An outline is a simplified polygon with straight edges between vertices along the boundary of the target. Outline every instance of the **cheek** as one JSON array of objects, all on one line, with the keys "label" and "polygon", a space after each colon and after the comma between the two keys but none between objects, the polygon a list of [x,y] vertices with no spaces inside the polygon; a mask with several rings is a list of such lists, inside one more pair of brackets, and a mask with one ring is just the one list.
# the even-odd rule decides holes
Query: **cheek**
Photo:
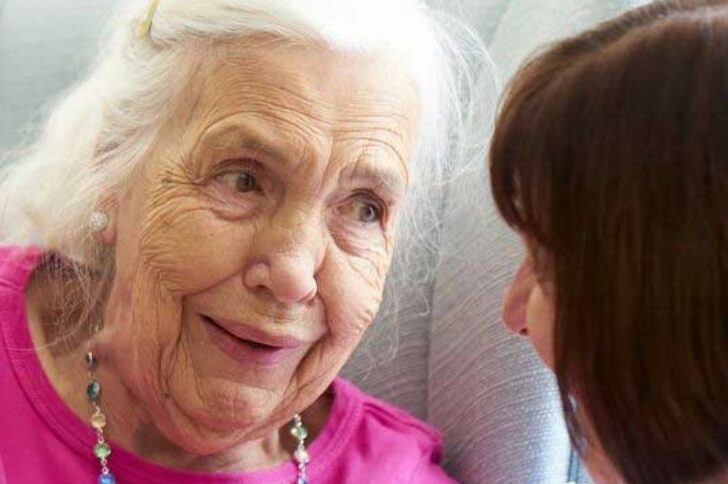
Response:
[{"label": "cheek", "polygon": [[554,318],[555,314],[552,301],[544,292],[539,285],[536,285],[531,294],[528,301],[526,311],[526,322],[530,341],[541,359],[553,371],[554,369]]},{"label": "cheek", "polygon": [[330,335],[333,339],[344,339],[350,344],[356,344],[363,333],[373,320],[380,305],[387,270],[389,266],[389,255],[385,249],[373,250],[369,252],[369,258],[361,258],[338,252],[328,257],[319,278],[319,293],[324,303]]},{"label": "cheek", "polygon": [[182,296],[202,291],[215,285],[240,270],[246,255],[244,249],[250,245],[250,240],[255,230],[255,223],[250,221],[233,224],[212,215],[210,211],[189,199],[160,208],[155,216],[149,218],[146,223],[139,249],[143,264],[147,266],[153,277],[172,294]]},{"label": "cheek", "polygon": [[[143,348],[145,359],[140,365],[154,364],[161,371],[171,371],[172,354],[178,346],[181,323],[182,304],[185,297],[215,286],[238,271],[245,256],[241,248],[248,245],[250,234],[255,231],[255,227],[236,225],[233,230],[229,223],[212,216],[210,212],[189,196],[159,198],[144,209],[131,210],[136,207],[127,206],[123,227],[119,232],[119,242],[117,246],[117,290],[125,292],[127,301],[119,304],[119,311],[111,318],[119,328],[135,327],[128,335],[118,335],[119,341],[125,340],[124,349]],[[128,307],[135,308],[134,314],[129,314]]]}]

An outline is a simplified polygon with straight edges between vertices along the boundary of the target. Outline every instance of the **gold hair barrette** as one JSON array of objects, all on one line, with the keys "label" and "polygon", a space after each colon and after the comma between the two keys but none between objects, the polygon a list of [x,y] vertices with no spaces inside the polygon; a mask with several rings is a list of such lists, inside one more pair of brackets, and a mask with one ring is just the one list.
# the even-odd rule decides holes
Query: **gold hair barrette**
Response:
[{"label": "gold hair barrette", "polygon": [[145,37],[149,32],[151,28],[152,21],[158,6],[160,0],[151,0],[151,1],[146,11],[145,15],[140,22],[137,27],[136,36],[140,39]]}]

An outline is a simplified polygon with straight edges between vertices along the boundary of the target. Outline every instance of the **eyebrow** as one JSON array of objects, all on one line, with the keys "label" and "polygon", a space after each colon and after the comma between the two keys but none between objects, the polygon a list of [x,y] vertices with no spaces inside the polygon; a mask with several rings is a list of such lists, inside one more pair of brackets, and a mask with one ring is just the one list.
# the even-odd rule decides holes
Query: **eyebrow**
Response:
[{"label": "eyebrow", "polygon": [[396,170],[390,168],[386,168],[372,164],[366,161],[362,161],[352,172],[352,178],[355,180],[364,180],[377,187],[393,194],[403,194],[406,190],[407,182]]},{"label": "eyebrow", "polygon": [[[213,125],[200,136],[199,146],[213,147],[213,149],[226,149],[247,150],[273,160],[280,161],[283,168],[292,165],[291,157],[298,158],[306,158],[311,150],[307,149],[298,149],[282,140],[286,138],[259,126],[257,121],[238,118],[222,125]],[[349,177],[355,180],[365,181],[378,188],[394,194],[401,194],[405,192],[407,187],[407,179],[396,169],[382,166],[369,160],[368,157],[362,157],[357,162]],[[311,144],[302,141],[296,145],[305,147]],[[195,151],[200,148],[196,146]]]},{"label": "eyebrow", "polygon": [[290,157],[289,153],[295,152],[292,146],[288,146],[280,140],[286,139],[258,127],[257,121],[241,119],[227,121],[224,125],[213,125],[200,136],[200,145],[211,147],[215,149],[246,149],[261,153],[267,156],[288,163]]}]

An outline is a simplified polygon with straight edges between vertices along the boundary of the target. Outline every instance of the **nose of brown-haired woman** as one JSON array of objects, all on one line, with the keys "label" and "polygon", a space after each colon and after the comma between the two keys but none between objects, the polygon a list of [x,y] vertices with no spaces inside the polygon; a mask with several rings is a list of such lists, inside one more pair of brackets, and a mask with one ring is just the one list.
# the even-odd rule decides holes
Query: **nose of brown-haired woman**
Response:
[{"label": "nose of brown-haired woman", "polygon": [[529,299],[535,284],[535,279],[528,259],[524,257],[515,273],[511,282],[504,294],[502,309],[502,318],[508,329],[523,336],[528,336],[527,319],[527,308]]}]

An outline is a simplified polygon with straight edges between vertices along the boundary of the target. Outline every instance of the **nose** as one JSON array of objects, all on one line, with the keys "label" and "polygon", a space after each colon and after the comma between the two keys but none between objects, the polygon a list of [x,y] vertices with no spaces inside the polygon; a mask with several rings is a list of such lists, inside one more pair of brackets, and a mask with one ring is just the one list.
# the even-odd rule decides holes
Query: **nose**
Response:
[{"label": "nose", "polygon": [[528,334],[527,325],[527,311],[528,301],[535,284],[535,278],[530,264],[526,258],[524,258],[517,270],[510,285],[506,290],[503,300],[502,317],[508,329],[518,334],[525,336]]},{"label": "nose", "polygon": [[295,221],[277,220],[266,232],[255,234],[259,242],[255,262],[248,267],[244,275],[244,283],[249,290],[265,290],[277,301],[283,303],[309,303],[314,300],[318,292],[316,277],[323,255],[323,233],[314,220]]}]

